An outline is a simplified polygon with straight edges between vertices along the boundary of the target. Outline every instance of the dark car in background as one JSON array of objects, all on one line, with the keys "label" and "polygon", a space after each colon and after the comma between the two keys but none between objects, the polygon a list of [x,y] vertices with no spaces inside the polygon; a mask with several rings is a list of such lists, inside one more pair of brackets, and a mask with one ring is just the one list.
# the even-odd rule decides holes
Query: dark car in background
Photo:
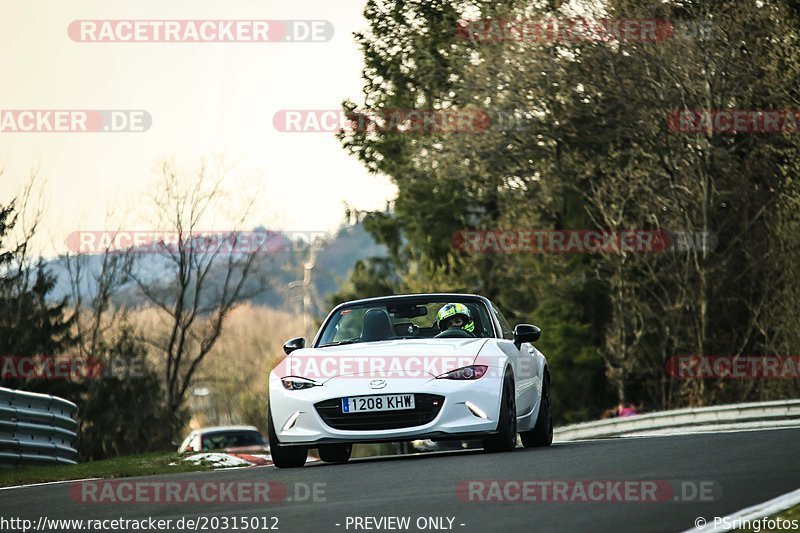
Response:
[{"label": "dark car in background", "polygon": [[255,426],[217,426],[198,429],[191,432],[184,440],[179,448],[178,453],[209,451],[221,451],[235,453],[256,453],[269,451],[269,447],[265,438]]}]

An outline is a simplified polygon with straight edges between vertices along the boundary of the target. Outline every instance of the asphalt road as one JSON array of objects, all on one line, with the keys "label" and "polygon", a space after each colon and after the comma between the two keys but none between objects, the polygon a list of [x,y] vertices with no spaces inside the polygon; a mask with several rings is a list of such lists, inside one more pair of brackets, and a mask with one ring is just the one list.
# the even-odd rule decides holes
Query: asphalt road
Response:
[{"label": "asphalt road", "polygon": [[[343,465],[312,464],[302,469],[279,470],[269,467],[185,474],[154,478],[135,478],[143,482],[180,481],[186,484],[209,481],[249,483],[267,481],[284,483],[291,502],[248,504],[212,503],[85,503],[74,485],[56,484],[0,491],[0,518],[27,518],[36,522],[39,517],[99,519],[134,518],[173,519],[199,517],[235,518],[270,517],[259,520],[259,530],[276,525],[281,532],[428,531],[484,532],[551,531],[686,531],[700,515],[710,520],[800,488],[800,462],[798,458],[800,429],[781,430],[556,443],[548,449],[518,449],[511,453],[491,454],[469,451],[355,460]],[[582,481],[585,488],[590,481],[657,481],[658,491],[644,494],[660,501],[604,501],[618,499],[614,490],[606,491],[602,501],[581,501],[573,483],[558,501],[497,502],[467,501],[469,497],[502,497],[502,493],[488,492],[489,483],[480,492],[458,494],[458,487],[471,480]],[[410,517],[409,527],[381,528],[374,522],[354,523],[355,517],[390,517]],[[419,530],[417,520],[428,517],[445,517],[441,524],[431,523]],[[209,521],[207,531],[233,531],[232,523],[215,525]],[[316,483],[317,490],[318,501],[303,499]],[[543,493],[541,489],[526,496],[540,500]],[[665,483],[678,488],[673,494],[664,490]],[[521,493],[507,490],[512,499]],[[675,497],[689,499],[694,501],[675,501]]]}]

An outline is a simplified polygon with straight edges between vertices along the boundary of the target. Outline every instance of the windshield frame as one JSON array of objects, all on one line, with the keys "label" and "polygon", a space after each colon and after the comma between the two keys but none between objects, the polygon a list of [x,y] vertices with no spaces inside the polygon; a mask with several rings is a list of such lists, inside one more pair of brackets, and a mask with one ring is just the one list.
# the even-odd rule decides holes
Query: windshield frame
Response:
[{"label": "windshield frame", "polygon": [[492,336],[487,338],[503,338],[497,334],[500,330],[493,304],[485,297],[478,295],[441,293],[433,293],[429,294],[421,294],[399,295],[371,298],[351,301],[340,304],[331,311],[321,325],[314,338],[311,347],[319,349],[323,332],[336,315],[344,309],[362,307],[368,305],[382,305],[394,302],[401,302],[406,304],[415,302],[422,303],[445,303],[451,302],[458,303],[468,303],[482,305],[490,319],[491,332]]}]

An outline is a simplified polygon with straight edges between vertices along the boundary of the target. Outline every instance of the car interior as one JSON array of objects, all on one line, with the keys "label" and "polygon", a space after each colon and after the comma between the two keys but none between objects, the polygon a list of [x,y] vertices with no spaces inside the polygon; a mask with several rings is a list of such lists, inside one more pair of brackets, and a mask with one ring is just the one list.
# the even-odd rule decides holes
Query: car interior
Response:
[{"label": "car interior", "polygon": [[[389,311],[385,308],[368,309],[364,316],[360,342],[367,342],[413,338],[448,338],[461,337],[468,338],[473,336],[466,332],[454,331],[449,331],[447,335],[443,335],[435,318],[429,327],[419,326],[411,322],[393,322]],[[474,337],[491,337],[491,331],[487,324],[483,323],[477,304],[465,303],[470,310],[475,327]],[[391,309],[396,318],[408,318],[401,310]]]}]

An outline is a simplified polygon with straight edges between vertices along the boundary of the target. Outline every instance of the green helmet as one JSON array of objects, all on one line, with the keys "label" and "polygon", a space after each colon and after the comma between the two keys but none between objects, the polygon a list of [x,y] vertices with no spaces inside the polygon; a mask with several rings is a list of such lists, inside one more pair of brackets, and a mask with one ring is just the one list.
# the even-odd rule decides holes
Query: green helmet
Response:
[{"label": "green helmet", "polygon": [[[467,306],[461,303],[447,303],[437,312],[437,318],[439,329],[443,331],[451,327],[455,327],[470,332],[474,332],[474,323],[471,317],[471,314]],[[462,325],[456,326],[452,325],[455,317],[460,317],[462,321]]]}]

